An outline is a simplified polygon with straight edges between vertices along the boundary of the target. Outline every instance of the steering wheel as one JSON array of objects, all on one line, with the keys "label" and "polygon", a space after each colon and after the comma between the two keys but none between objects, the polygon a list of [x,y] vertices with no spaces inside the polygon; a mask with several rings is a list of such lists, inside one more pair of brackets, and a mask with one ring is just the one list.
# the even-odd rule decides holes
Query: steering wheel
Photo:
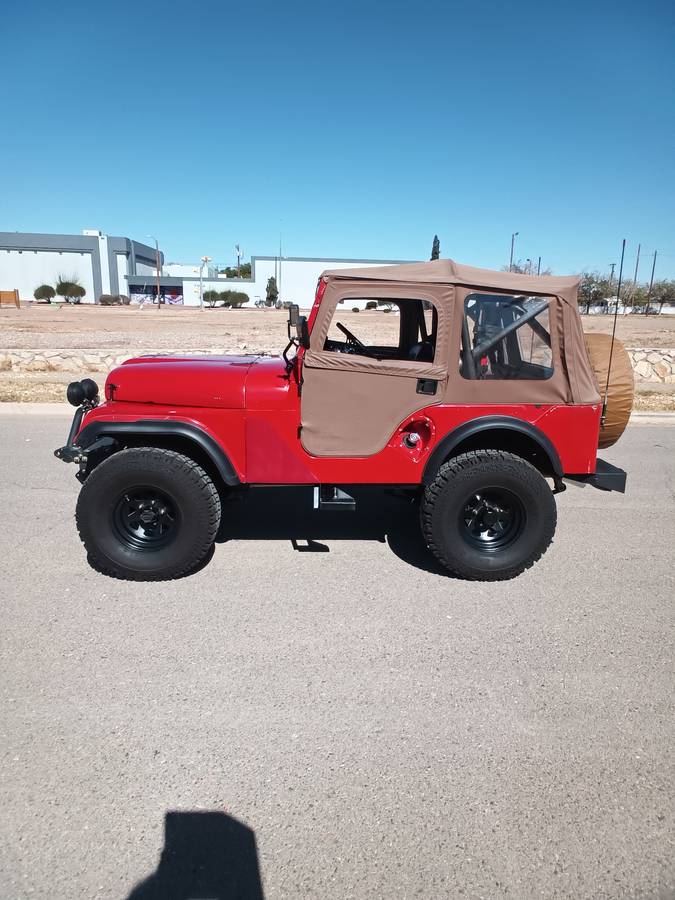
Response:
[{"label": "steering wheel", "polygon": [[339,322],[336,322],[336,327],[347,337],[348,343],[354,347],[359,350],[365,350],[365,345],[352,333],[343,325]]}]

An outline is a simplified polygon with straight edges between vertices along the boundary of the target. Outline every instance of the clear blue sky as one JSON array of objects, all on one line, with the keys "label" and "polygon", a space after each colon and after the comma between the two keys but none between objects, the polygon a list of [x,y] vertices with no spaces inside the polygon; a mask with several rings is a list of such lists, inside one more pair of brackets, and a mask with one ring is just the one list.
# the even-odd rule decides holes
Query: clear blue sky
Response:
[{"label": "clear blue sky", "polygon": [[519,231],[516,257],[538,257],[558,273],[605,265],[618,259],[621,238],[628,238],[627,261],[631,272],[639,240],[645,254],[663,251],[656,275],[675,277],[675,4],[670,0],[635,2],[409,2],[157,3],[50,2],[11,3],[2,13],[2,140],[0,144],[0,230],[76,232],[87,226],[141,240],[156,233],[168,259],[191,262],[203,254],[231,263],[238,240],[248,254],[275,254],[281,228],[285,255],[403,259],[428,257],[434,232],[440,235],[442,256],[496,268],[507,263],[511,231]]}]

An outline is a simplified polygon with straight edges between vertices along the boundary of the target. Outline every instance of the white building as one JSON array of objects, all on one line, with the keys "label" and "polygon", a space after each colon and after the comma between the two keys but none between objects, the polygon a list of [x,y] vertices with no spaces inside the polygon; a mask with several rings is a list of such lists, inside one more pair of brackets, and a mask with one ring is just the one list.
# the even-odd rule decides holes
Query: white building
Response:
[{"label": "white building", "polygon": [[[296,303],[305,310],[312,305],[318,280],[323,271],[331,269],[399,264],[400,260],[328,259],[324,258],[253,256],[251,260],[251,278],[227,278],[212,267],[203,269],[201,280],[199,274],[199,265],[186,265],[178,263],[169,263],[163,267],[161,282],[162,291],[167,301],[192,306],[200,305],[200,296],[209,291],[238,291],[247,295],[248,301],[243,305],[250,306],[264,302],[269,278],[275,277],[279,291],[279,301]],[[154,273],[142,277],[127,276],[128,292],[133,299],[152,301],[156,291]],[[365,306],[365,301],[354,301],[354,306]]]}]

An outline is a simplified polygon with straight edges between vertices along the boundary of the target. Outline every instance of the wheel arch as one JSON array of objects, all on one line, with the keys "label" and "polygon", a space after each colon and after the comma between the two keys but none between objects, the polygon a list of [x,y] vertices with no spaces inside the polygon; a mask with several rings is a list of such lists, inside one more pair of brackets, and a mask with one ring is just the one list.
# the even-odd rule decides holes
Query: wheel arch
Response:
[{"label": "wheel arch", "polygon": [[[81,430],[76,439],[77,445],[85,451],[101,438],[111,438],[118,444],[117,448],[147,446],[173,450],[188,456],[201,465],[212,478],[226,487],[237,487],[241,482],[226,452],[214,438],[200,427],[191,423],[166,421],[140,420],[135,422],[117,422],[95,421],[87,425]],[[97,463],[94,457],[90,470],[94,469]]]},{"label": "wheel arch", "polygon": [[480,449],[497,449],[513,453],[529,461],[544,475],[560,478],[563,474],[560,458],[552,442],[540,429],[528,422],[508,416],[483,416],[464,423],[443,437],[433,450],[425,466],[421,483],[426,486],[432,482],[441,466],[451,458],[468,451]]}]

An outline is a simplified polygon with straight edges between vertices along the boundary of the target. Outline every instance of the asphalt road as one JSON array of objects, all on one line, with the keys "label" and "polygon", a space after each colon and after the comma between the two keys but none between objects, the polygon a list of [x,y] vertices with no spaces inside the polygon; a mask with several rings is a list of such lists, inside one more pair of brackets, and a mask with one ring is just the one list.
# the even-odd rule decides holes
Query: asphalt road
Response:
[{"label": "asphalt road", "polygon": [[[303,493],[284,503],[276,490],[249,504],[229,504],[227,528],[211,562],[190,579],[155,586],[112,581],[89,569],[74,529],[75,471],[51,457],[68,430],[64,418],[0,417],[0,594],[0,897],[141,898],[203,897],[330,898],[474,897],[663,898],[675,896],[673,718],[673,585],[675,428],[635,427],[605,457],[630,471],[626,497],[573,487],[560,497],[556,543],[536,567],[512,583],[470,585],[437,573],[407,523],[408,510],[394,498],[361,514],[330,514],[318,524]],[[293,549],[289,538],[316,537],[315,553]]]}]

